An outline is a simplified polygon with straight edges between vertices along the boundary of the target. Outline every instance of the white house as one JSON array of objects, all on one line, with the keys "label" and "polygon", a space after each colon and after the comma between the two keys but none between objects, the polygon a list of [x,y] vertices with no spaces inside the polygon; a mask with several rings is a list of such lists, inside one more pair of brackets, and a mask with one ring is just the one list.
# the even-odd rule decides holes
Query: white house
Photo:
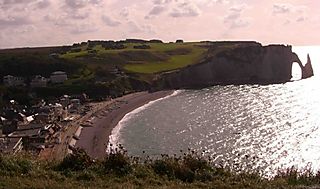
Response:
[{"label": "white house", "polygon": [[3,78],[3,83],[7,86],[21,86],[25,84],[24,81],[24,79],[20,77],[16,77],[9,75],[5,76]]},{"label": "white house", "polygon": [[62,83],[68,79],[67,76],[68,75],[64,72],[60,71],[55,71],[57,72],[53,72],[50,77],[50,79],[52,83]]},{"label": "white house", "polygon": [[32,80],[30,84],[30,86],[34,88],[39,87],[46,87],[47,85],[47,79],[39,75],[38,75],[36,76],[32,79]]}]

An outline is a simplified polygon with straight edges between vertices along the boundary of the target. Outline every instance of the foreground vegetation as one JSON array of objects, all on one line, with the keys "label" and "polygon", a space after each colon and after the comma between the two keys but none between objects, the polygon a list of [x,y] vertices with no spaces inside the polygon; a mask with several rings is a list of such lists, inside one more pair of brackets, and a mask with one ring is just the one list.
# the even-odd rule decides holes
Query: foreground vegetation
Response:
[{"label": "foreground vegetation", "polygon": [[229,169],[213,165],[210,159],[206,158],[191,151],[180,157],[173,156],[171,157],[164,155],[156,160],[128,157],[123,150],[116,150],[106,156],[104,160],[98,161],[92,160],[83,150],[75,149],[74,154],[68,155],[62,162],[52,162],[40,161],[27,156],[0,156],[0,188],[306,188],[319,187],[320,181],[320,173],[314,174],[310,171],[299,172],[293,168],[279,173],[273,179],[266,179],[254,173],[243,172],[237,173]]}]

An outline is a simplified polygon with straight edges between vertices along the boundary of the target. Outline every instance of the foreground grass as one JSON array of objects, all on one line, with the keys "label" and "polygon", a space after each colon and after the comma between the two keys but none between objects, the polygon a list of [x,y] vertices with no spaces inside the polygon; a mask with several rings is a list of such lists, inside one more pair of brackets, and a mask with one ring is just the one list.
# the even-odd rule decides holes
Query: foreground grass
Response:
[{"label": "foreground grass", "polygon": [[41,161],[25,156],[1,156],[0,161],[0,188],[160,188],[162,189],[171,188],[237,188],[316,188],[320,182],[320,175],[311,173],[310,171],[300,173],[294,169],[290,169],[280,173],[272,179],[268,179],[261,177],[257,174],[244,172],[240,173],[236,173],[226,168],[218,167],[211,164],[210,160],[192,152],[186,154],[182,157],[171,157],[163,155],[162,158],[155,160],[128,157],[124,151],[116,151],[106,156],[105,160],[97,161],[93,161],[83,150],[76,150],[74,154],[68,156],[61,162],[47,162]]}]

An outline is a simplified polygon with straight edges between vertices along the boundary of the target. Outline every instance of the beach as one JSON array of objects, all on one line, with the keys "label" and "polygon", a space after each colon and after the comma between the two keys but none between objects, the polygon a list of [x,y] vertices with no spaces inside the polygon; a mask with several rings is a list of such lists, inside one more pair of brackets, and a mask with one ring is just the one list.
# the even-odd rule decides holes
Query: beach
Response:
[{"label": "beach", "polygon": [[134,93],[115,99],[106,102],[98,105],[99,107],[90,117],[86,123],[89,125],[83,125],[78,139],[76,142],[75,147],[84,149],[92,158],[100,159],[105,158],[108,141],[113,129],[126,114],[150,102],[169,95],[173,93],[173,91],[159,91],[151,93],[147,92],[140,92]]}]

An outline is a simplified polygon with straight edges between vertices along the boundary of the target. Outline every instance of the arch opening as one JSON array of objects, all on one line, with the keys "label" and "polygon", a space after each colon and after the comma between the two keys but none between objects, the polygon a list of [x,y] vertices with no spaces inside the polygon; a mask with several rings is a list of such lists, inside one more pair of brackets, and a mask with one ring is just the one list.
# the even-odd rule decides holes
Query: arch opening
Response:
[{"label": "arch opening", "polygon": [[292,65],[291,76],[292,74],[291,81],[295,81],[303,79],[302,78],[302,70],[301,65],[297,62],[293,62]]}]

